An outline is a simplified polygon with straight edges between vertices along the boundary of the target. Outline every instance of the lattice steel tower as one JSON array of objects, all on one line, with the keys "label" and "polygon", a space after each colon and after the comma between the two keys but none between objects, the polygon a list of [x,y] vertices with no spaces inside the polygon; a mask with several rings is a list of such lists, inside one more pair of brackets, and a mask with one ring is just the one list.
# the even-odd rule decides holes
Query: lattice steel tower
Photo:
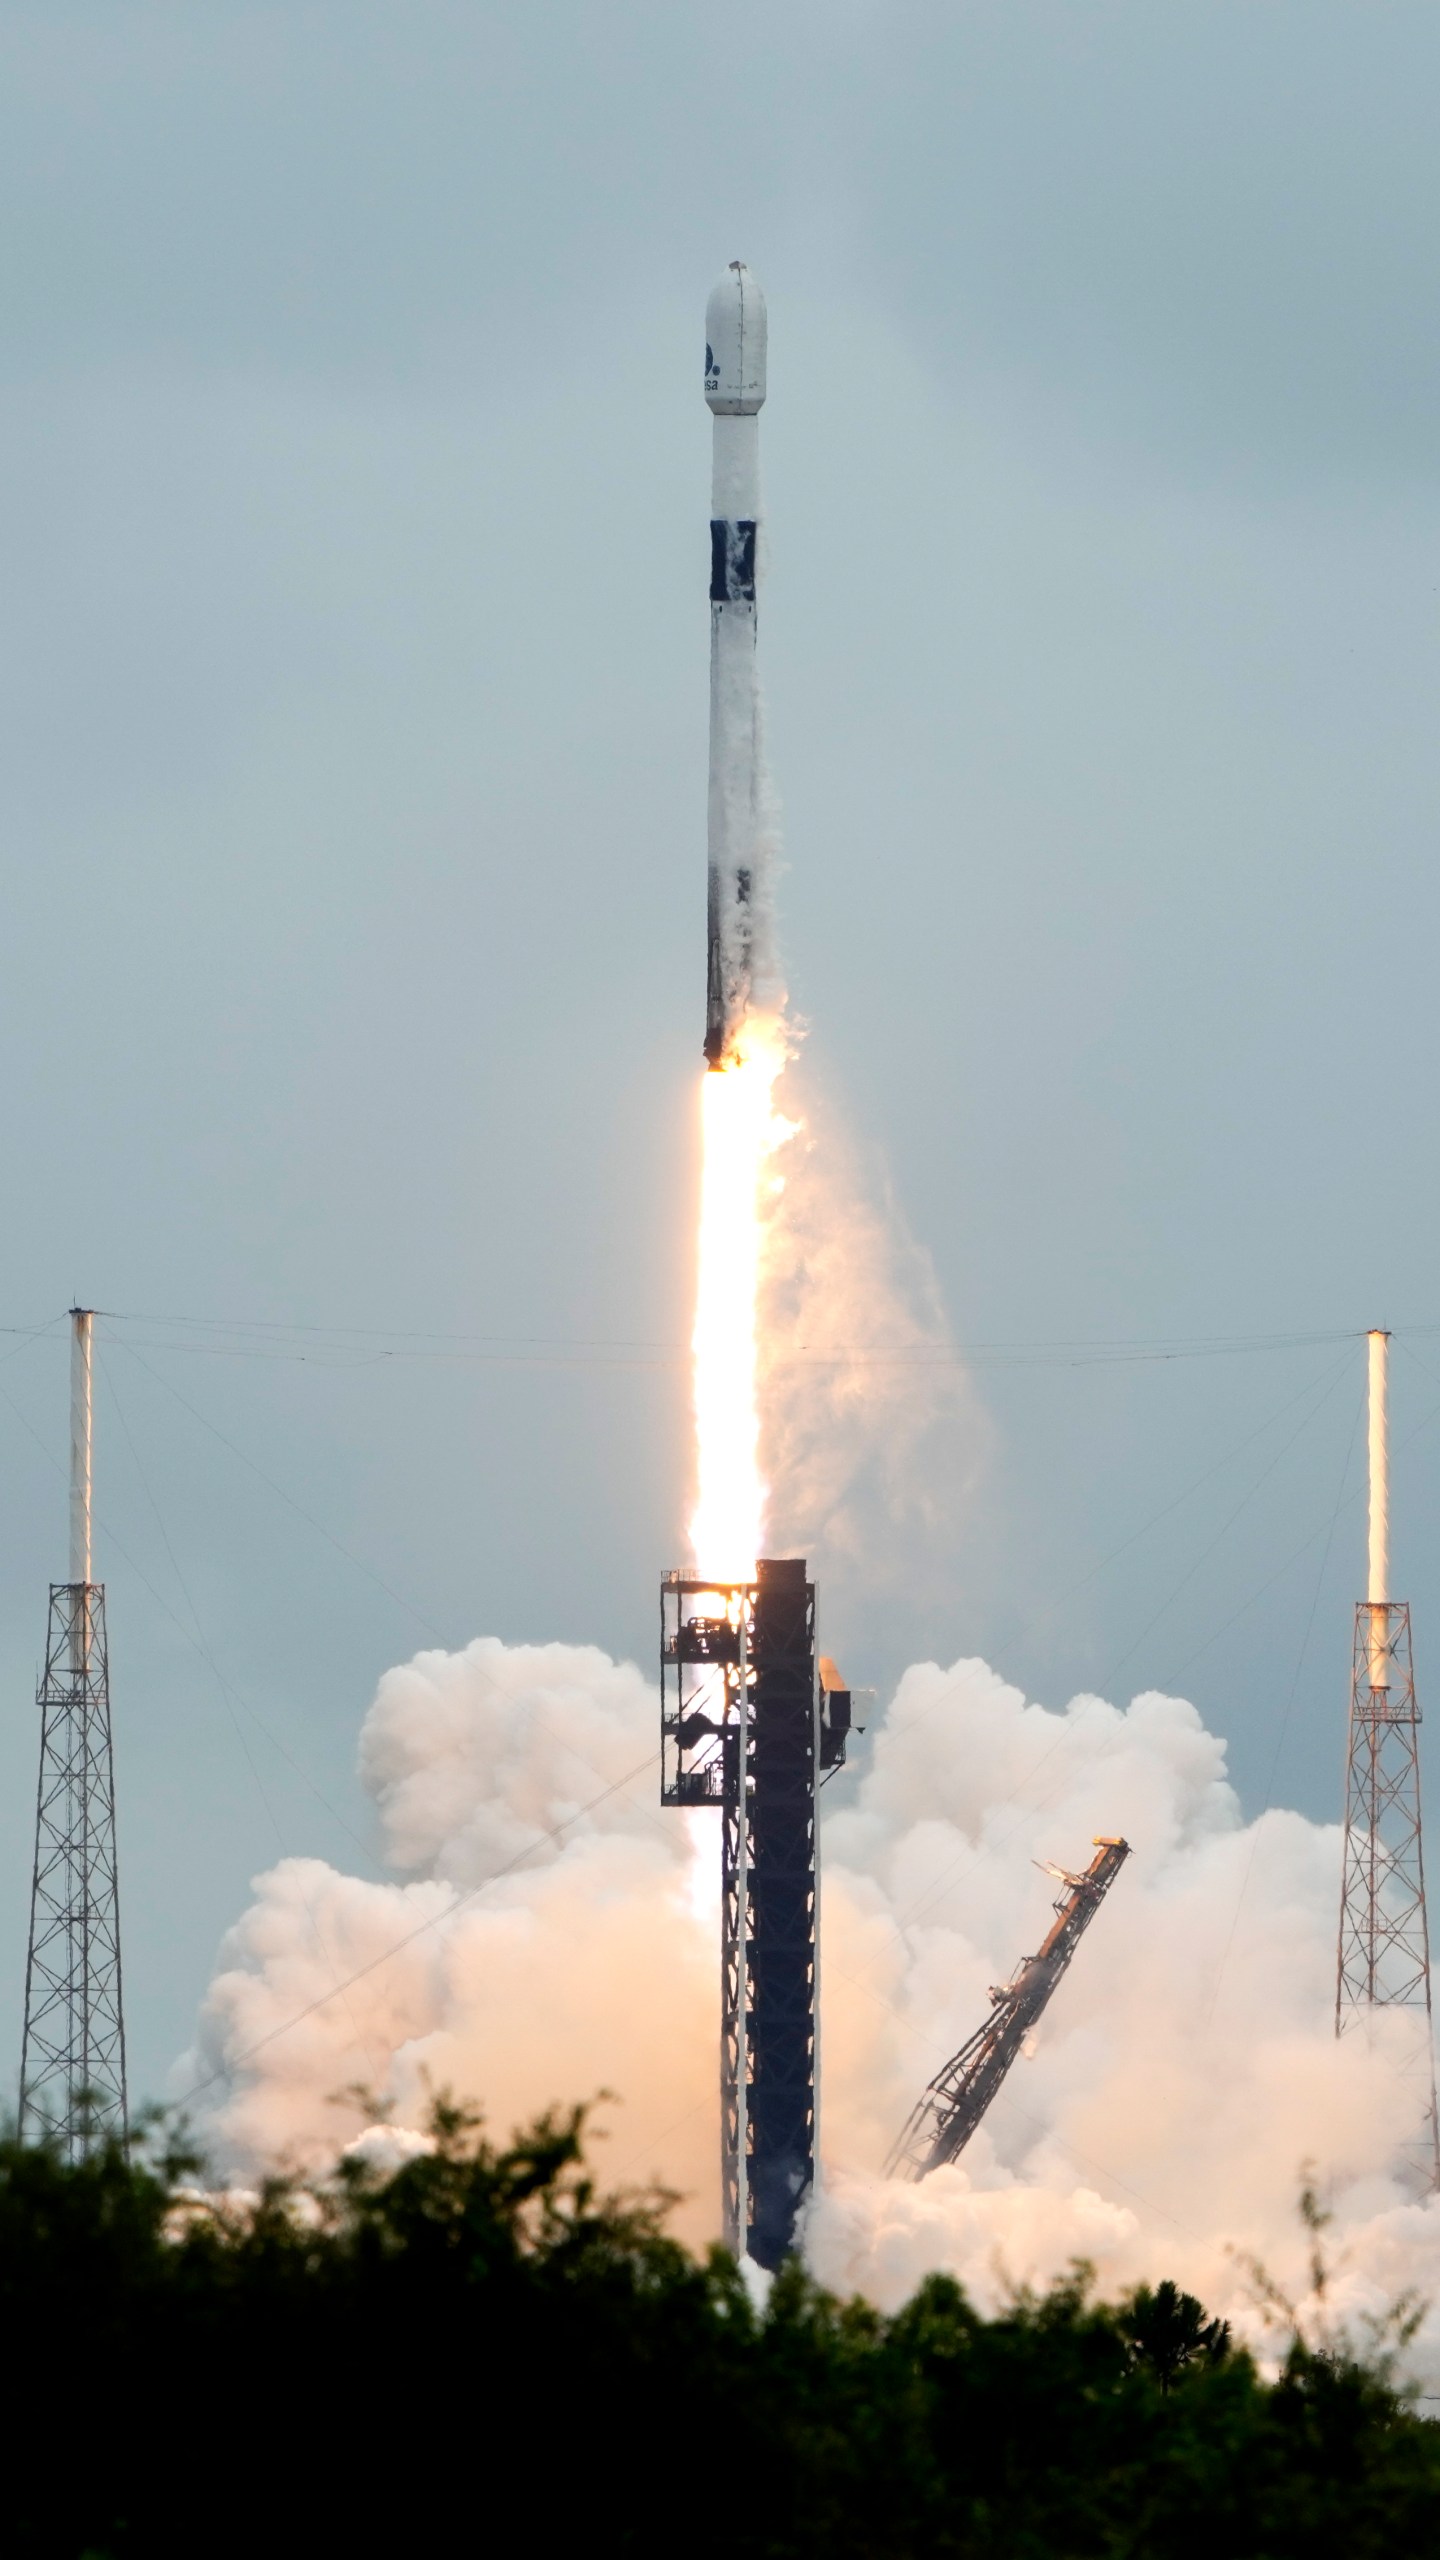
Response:
[{"label": "lattice steel tower", "polygon": [[719,1584],[672,1572],[662,1584],[662,1801],[679,1806],[716,1805],[722,1816],[721,2025],[720,2121],[724,2229],[727,2245],[773,2270],[792,2248],[795,2226],[813,2187],[816,2144],[817,1784],[844,1761],[852,1703],[832,1662],[815,1656],[815,1593],[802,1560],[759,1561],[754,1583]]},{"label": "lattice steel tower", "polygon": [[887,2163],[887,2174],[916,2182],[957,2158],[979,2125],[1045,2010],[1083,1935],[1130,1853],[1128,1842],[1116,1835],[1094,1840],[1095,1855],[1086,1871],[1076,1874],[1046,1862],[1045,1869],[1065,1888],[1053,1907],[1057,1916],[1036,1955],[1020,1962],[1008,1983],[990,1988],[991,2014],[928,2085],[903,2128]]},{"label": "lattice steel tower", "polygon": [[91,1580],[92,1312],[72,1309],[69,1581],[51,1585],[45,1667],[39,1690],[41,1742],[19,2108],[21,2136],[50,2141],[73,2163],[112,2137],[124,2140],[128,2132],[111,1729],[104,1587]]},{"label": "lattice steel tower", "polygon": [[1388,1333],[1369,1333],[1369,1530],[1368,1597],[1356,1607],[1348,1739],[1346,1801],[1336,2005],[1336,2036],[1362,2025],[1374,2028],[1382,2011],[1397,2011],[1409,2024],[1399,2041],[1400,2103],[1407,2118],[1401,2144],[1424,2191],[1440,2190],[1440,2124],[1437,2120],[1428,1935],[1424,1882],[1418,1740],[1421,1715],[1414,1687],[1409,1606],[1389,1597],[1386,1377]]}]

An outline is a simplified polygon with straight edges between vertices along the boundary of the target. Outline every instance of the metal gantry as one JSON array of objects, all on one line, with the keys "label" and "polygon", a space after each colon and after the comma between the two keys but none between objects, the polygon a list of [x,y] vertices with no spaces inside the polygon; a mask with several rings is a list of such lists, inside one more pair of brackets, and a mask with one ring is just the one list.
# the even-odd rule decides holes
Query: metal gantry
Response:
[{"label": "metal gantry", "polygon": [[1388,1515],[1387,1334],[1377,1330],[1369,1335],[1369,1596],[1356,1607],[1351,1679],[1336,2004],[1336,2035],[1374,2026],[1385,2012],[1403,2022],[1394,2044],[1404,2111],[1397,2148],[1421,2192],[1440,2191],[1440,2122],[1437,2117],[1429,1946],[1425,1895],[1419,1761],[1420,1710],[1415,1690],[1409,1606],[1389,1598]]},{"label": "metal gantry", "polygon": [[37,1696],[41,1714],[41,1743],[18,2122],[22,2137],[53,2141],[66,2159],[77,2161],[111,2138],[125,2140],[128,2129],[112,1746],[104,1586],[91,1580],[90,1498],[92,1314],[77,1308],[72,1313],[71,1553],[69,1581],[51,1585],[45,1665]]},{"label": "metal gantry", "polygon": [[725,2241],[769,2268],[777,2267],[792,2246],[796,2222],[813,2186],[816,2136],[817,1786],[844,1759],[851,1699],[829,1661],[816,1676],[814,1587],[801,1560],[760,1561],[754,1582],[722,1584],[675,1572],[662,1585],[662,1800],[673,1806],[715,1806],[721,1814],[721,2164]]},{"label": "metal gantry", "polygon": [[887,2162],[887,2174],[918,2182],[936,2168],[953,2161],[971,2138],[1071,1960],[1078,1942],[1131,1851],[1123,1838],[1097,1839],[1095,1856],[1083,1874],[1047,1866],[1066,1888],[1054,1905],[1057,1917],[1037,1954],[1021,1962],[1008,1984],[991,1988],[992,2013],[929,2084],[904,2127]]}]

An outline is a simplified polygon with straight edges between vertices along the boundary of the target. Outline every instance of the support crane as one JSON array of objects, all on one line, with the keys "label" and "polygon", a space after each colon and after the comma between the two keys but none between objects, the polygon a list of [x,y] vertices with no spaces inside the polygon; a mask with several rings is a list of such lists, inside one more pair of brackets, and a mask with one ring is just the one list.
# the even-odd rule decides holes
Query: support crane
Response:
[{"label": "support crane", "polygon": [[1058,1916],[1037,1954],[1019,1964],[1009,1984],[991,1988],[992,2014],[929,2085],[908,2120],[887,2162],[887,2174],[915,2182],[958,2157],[991,2104],[1029,2032],[1045,2009],[1083,1933],[1131,1850],[1124,1838],[1099,1838],[1094,1843],[1096,1855],[1082,1875],[1048,1864],[1044,1869],[1066,1888],[1053,1906]]}]

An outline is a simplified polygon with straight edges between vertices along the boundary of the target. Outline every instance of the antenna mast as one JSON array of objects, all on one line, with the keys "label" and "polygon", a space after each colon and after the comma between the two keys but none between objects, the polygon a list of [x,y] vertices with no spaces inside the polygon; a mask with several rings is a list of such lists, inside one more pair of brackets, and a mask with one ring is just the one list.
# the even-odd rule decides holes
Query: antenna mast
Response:
[{"label": "antenna mast", "polygon": [[1420,1712],[1414,1687],[1409,1606],[1390,1597],[1387,1378],[1388,1333],[1377,1328],[1368,1334],[1369,1422],[1369,1522],[1367,1599],[1356,1607],[1348,1736],[1345,1824],[1337,1973],[1336,2036],[1360,2025],[1372,2031],[1381,2010],[1397,2010],[1409,2023],[1408,2047],[1400,2055],[1405,2111],[1415,2122],[1406,2126],[1403,2148],[1423,2192],[1440,2191],[1440,2125],[1437,2116],[1418,1754]]},{"label": "antenna mast", "polygon": [[93,1310],[74,1308],[71,1313],[69,1581],[50,1586],[46,1660],[37,1700],[41,1710],[41,1744],[19,2107],[21,2135],[52,2142],[70,2163],[128,2132],[111,1728],[104,1586],[91,1580]]}]

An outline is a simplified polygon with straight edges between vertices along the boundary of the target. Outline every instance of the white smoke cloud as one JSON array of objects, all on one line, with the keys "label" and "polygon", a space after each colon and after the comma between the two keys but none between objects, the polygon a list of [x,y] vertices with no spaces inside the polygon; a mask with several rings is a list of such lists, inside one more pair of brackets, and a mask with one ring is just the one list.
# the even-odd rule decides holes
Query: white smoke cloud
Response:
[{"label": "white smoke cloud", "polygon": [[501,2134],[549,2104],[614,2090],[634,2100],[617,2119],[609,2170],[636,2180],[662,2171],[700,2198],[697,2228],[714,2224],[710,2125],[719,2013],[713,1932],[694,1902],[690,1834],[655,1798],[658,1700],[637,1669],[584,1646],[509,1647],[482,1638],[455,1655],[429,1651],[383,1678],[361,1734],[361,1773],[376,1803],[388,1862],[410,1880],[390,1885],[345,1876],[316,1860],[288,1858],[256,1881],[254,1903],[227,1937],[179,2087],[201,2084],[201,2119],[225,2168],[247,2176],[276,2158],[313,2165],[357,2128],[341,2094],[359,2084],[390,2100],[397,2125],[421,2126],[436,2090],[481,2099]]},{"label": "white smoke cloud", "polygon": [[828,1588],[885,1592],[902,1582],[912,1609],[951,1582],[963,1523],[989,1446],[989,1427],[969,1377],[958,1361],[931,1256],[908,1231],[879,1164],[866,1162],[797,1049],[776,1096],[795,1131],[775,1159],[776,1192],[766,1216],[762,1267],[761,1448],[774,1552],[809,1556]]},{"label": "white smoke cloud", "polygon": [[[827,2282],[895,2304],[930,2267],[946,2266],[991,2301],[1006,2279],[1046,2281],[1076,2256],[1092,2259],[1107,2290],[1166,2271],[1245,2323],[1248,2287],[1236,2253],[1258,2255],[1293,2293],[1307,2289],[1296,2198],[1310,2163],[1336,2213],[1337,2302],[1351,2314],[1382,2308],[1403,2281],[1440,2284],[1440,2208],[1411,2205],[1395,2150],[1417,2114],[1404,2029],[1381,2050],[1332,2036],[1339,1832],[1278,1810],[1245,1825],[1224,1774],[1224,1748],[1185,1701],[1144,1694],[1126,1712],[1082,1696],[1059,1716],[1027,1702],[981,1662],[912,1669],[900,1684],[856,1805],[826,1829],[827,2149],[836,2166],[808,2232],[810,2259]],[[1085,1862],[1093,1835],[1120,1831],[1134,1848],[1040,2028],[1034,2060],[1018,2063],[962,2162],[912,2188],[876,2176],[889,2142],[918,2090],[985,2014],[987,1989],[1040,1941],[1053,1889],[1030,1861]]]},{"label": "white smoke cloud", "polygon": [[[1354,2322],[1411,2285],[1440,2296],[1440,2206],[1410,2201],[1398,2152],[1416,2111],[1403,2037],[1374,2049],[1331,2032],[1339,1833],[1278,1810],[1246,1825],[1225,1778],[1224,1747],[1186,1702],[1147,1693],[1125,1710],[1082,1696],[1059,1714],[1027,1701],[981,1661],[909,1670],[878,1730],[867,1774],[824,1824],[822,2188],[805,2237],[823,2281],[893,2306],[932,2268],[952,2269],[982,2302],[1090,2259],[1106,2289],[1169,2273],[1255,2332],[1243,2255],[1254,2252],[1297,2299],[1309,2281],[1296,2197],[1308,2163],[1335,2213],[1333,2311]],[[252,1905],[228,1937],[178,2086],[202,2082],[201,2122],[227,2175],[249,2177],[278,2158],[315,2162],[365,2129],[336,2095],[357,2082],[388,2096],[396,2140],[422,2127],[434,2088],[482,2100],[500,2133],[552,2102],[616,2091],[602,2174],[625,2183],[656,2174],[684,2192],[679,2228],[701,2241],[717,2229],[715,1818],[663,1812],[655,1798],[656,1695],[637,1669],[588,1648],[482,1642],[387,1673],[364,1725],[360,1760],[397,1882],[373,1883],[297,1858],[258,1878]],[[1087,1863],[1092,1835],[1119,1831],[1135,1851],[1090,1929],[1037,2034],[960,2163],[914,2187],[882,2177],[887,2150],[920,2088],[986,2013],[988,1988],[1041,1940],[1055,1887],[1031,1862]],[[1416,2344],[1421,2370],[1440,2376],[1440,2320],[1431,2315]]]}]

